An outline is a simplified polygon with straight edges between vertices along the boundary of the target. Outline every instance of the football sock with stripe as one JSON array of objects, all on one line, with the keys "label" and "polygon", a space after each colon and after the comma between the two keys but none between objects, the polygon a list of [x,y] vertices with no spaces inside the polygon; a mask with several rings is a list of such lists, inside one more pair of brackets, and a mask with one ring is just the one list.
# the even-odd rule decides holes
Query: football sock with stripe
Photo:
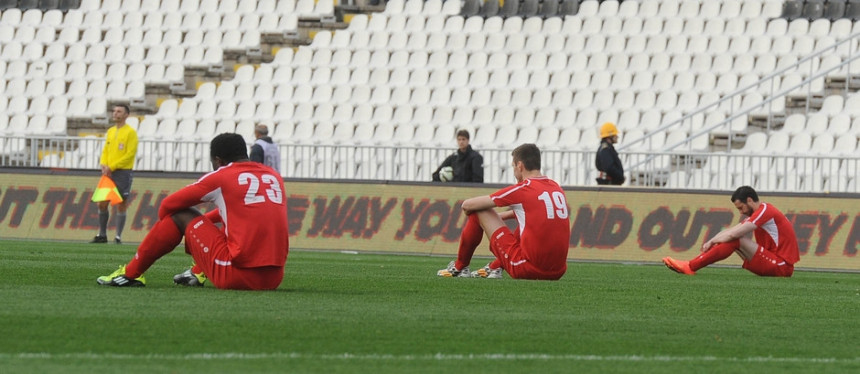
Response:
[{"label": "football sock with stripe", "polygon": [[454,266],[458,269],[463,269],[464,267],[469,265],[475,250],[482,240],[483,236],[483,230],[478,219],[478,214],[470,214],[461,232],[461,234],[457,258]]},{"label": "football sock with stripe", "polygon": [[169,216],[157,222],[143,240],[137,250],[136,254],[126,267],[125,276],[133,279],[141,276],[156,260],[175,249],[181,243],[182,235],[173,220]]},{"label": "football sock with stripe", "polygon": [[690,267],[694,272],[709,265],[727,258],[738,248],[740,244],[739,240],[735,240],[729,242],[716,244],[707,251],[701,254],[689,262]]}]

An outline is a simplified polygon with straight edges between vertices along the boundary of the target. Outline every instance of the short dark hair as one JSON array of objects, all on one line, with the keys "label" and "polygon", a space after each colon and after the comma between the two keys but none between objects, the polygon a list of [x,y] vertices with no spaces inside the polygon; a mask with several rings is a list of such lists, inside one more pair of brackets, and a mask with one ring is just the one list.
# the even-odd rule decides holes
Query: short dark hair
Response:
[{"label": "short dark hair", "polygon": [[530,171],[535,170],[541,170],[541,156],[539,148],[534,144],[530,143],[526,143],[515,148],[512,153],[514,163],[519,161],[523,162],[525,169]]},{"label": "short dark hair", "polygon": [[732,195],[731,200],[732,202],[739,201],[746,203],[747,199],[751,197],[754,202],[759,202],[759,198],[756,192],[752,187],[748,186],[740,186]]},{"label": "short dark hair", "polygon": [[459,130],[456,135],[456,137],[465,137],[466,139],[470,139],[470,135],[468,131],[466,130]]},{"label": "short dark hair", "polygon": [[129,106],[125,104],[119,103],[120,104],[115,104],[114,107],[121,107],[125,110],[126,114],[130,114],[130,110]]},{"label": "short dark hair", "polygon": [[241,135],[233,133],[222,133],[213,138],[210,144],[210,156],[213,160],[217,157],[227,163],[241,160],[248,159],[246,143],[244,139]]}]

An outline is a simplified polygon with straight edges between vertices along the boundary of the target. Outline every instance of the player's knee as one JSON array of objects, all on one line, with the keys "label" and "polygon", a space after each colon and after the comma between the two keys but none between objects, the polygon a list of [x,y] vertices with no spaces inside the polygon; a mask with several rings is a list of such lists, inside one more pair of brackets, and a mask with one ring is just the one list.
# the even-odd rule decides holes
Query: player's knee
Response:
[{"label": "player's knee", "polygon": [[200,212],[195,209],[185,209],[174,213],[171,216],[171,218],[176,225],[180,232],[184,232],[188,224],[194,219],[202,215]]}]

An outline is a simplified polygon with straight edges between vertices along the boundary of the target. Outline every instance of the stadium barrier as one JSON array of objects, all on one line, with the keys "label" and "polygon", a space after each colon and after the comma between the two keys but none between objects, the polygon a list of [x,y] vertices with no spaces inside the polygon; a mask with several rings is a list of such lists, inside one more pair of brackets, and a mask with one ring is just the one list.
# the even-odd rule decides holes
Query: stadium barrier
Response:
[{"label": "stadium barrier", "polygon": [[[353,181],[287,180],[286,187],[291,248],[454,256],[460,232],[465,220],[459,206],[465,198],[491,193],[501,185],[478,185]],[[705,239],[740,220],[730,201],[728,192],[630,188],[595,188],[566,188],[571,225],[569,260],[657,263],[663,256],[694,257]],[[98,215],[96,204],[90,201],[99,176],[96,172],[6,168],[0,171],[0,238],[9,239],[87,241],[97,230]],[[762,199],[780,208],[794,224],[801,252],[800,268],[860,270],[860,212],[856,208],[857,194],[774,194],[762,194]],[[136,172],[124,238],[127,243],[139,242],[156,221],[159,203],[170,193],[195,180],[200,174]],[[488,256],[489,252],[484,241],[476,254]],[[113,235],[115,214],[111,214],[109,234]],[[734,255],[727,263],[740,264]],[[213,206],[201,206],[204,211]]]},{"label": "stadium barrier", "polygon": [[[637,170],[627,172],[627,186],[658,186],[678,188],[732,190],[739,185],[749,184],[761,191],[820,192],[860,192],[860,157],[834,154],[813,155],[793,153],[789,150],[780,154],[740,151],[730,153],[685,151],[657,152],[642,150],[623,151],[619,154],[625,167],[638,164]],[[282,177],[291,178],[347,179],[412,182],[429,181],[432,173],[454,149],[437,147],[405,147],[379,146],[280,144]],[[98,137],[0,136],[0,167],[30,167],[84,169],[98,169],[103,139]],[[208,156],[208,141],[160,140],[140,140],[135,170],[177,172],[207,172],[211,167]],[[545,173],[565,186],[587,186],[595,184],[594,154],[598,143],[595,139],[594,149],[544,149],[542,164]],[[484,157],[485,183],[512,183],[514,179],[510,172],[510,148],[477,149]],[[18,152],[9,153],[9,145],[14,143]]]}]

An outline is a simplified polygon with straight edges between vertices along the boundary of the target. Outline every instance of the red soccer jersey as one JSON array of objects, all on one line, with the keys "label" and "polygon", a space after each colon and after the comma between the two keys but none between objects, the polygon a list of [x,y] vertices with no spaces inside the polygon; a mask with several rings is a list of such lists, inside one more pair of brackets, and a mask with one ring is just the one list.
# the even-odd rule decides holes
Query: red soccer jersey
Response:
[{"label": "red soccer jersey", "polygon": [[216,205],[227,237],[229,251],[232,256],[232,263],[238,268],[248,268],[268,266],[284,266],[289,249],[287,210],[282,178],[270,168],[255,162],[234,162],[205,175],[196,182],[183,188],[164,199],[159,207],[159,218],[163,219],[174,212],[194,206],[202,202],[211,202]]},{"label": "red soccer jersey", "polygon": [[792,265],[799,261],[799,253],[796,235],[792,225],[785,216],[784,214],[771,204],[761,203],[758,209],[748,218],[744,222],[753,222],[757,227],[754,231],[754,236],[757,244],[773,252]]},{"label": "red soccer jersey", "polygon": [[517,233],[520,240],[520,246],[527,260],[539,268],[546,271],[560,270],[566,266],[570,236],[569,212],[564,192],[556,182],[547,177],[543,176],[535,178],[528,178],[517,184],[500,190],[490,195],[497,206],[510,206],[514,212],[518,223]]}]

